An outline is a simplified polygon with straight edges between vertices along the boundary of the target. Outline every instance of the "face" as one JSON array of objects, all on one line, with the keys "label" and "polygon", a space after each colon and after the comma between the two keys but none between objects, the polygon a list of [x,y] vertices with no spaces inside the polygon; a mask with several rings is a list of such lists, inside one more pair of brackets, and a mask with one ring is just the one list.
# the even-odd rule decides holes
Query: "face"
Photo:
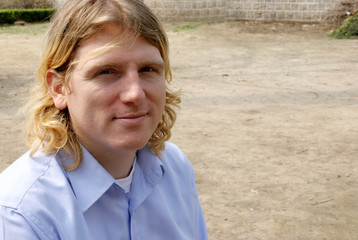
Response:
[{"label": "face", "polygon": [[117,154],[126,151],[136,151],[146,145],[156,128],[164,111],[166,90],[164,71],[164,63],[159,50],[144,39],[140,37],[133,43],[124,42],[120,45],[98,55],[93,55],[92,51],[104,46],[112,41],[121,34],[121,29],[115,25],[108,25],[98,34],[76,50],[76,59],[80,62],[75,65],[69,79],[69,93],[64,97],[69,112],[72,125],[81,142],[95,157],[101,155],[101,152]]}]

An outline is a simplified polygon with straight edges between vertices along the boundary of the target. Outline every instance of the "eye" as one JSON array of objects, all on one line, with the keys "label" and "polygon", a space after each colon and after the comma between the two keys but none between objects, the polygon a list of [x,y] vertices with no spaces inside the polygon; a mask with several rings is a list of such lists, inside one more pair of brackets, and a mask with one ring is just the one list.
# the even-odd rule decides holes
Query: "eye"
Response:
[{"label": "eye", "polygon": [[151,67],[144,67],[139,71],[144,72],[151,72],[156,71]]},{"label": "eye", "polygon": [[97,74],[102,75],[106,75],[114,73],[114,71],[110,69],[106,69],[101,71]]}]

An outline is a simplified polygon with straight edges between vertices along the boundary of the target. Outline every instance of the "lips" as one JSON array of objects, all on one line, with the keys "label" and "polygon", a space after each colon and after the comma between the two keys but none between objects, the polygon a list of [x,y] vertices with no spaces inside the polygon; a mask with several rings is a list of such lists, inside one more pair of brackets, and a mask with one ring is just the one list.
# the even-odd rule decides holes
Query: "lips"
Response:
[{"label": "lips", "polygon": [[133,113],[129,114],[121,115],[117,117],[112,118],[116,121],[118,121],[122,123],[122,124],[129,125],[136,125],[140,124],[144,120],[147,115],[147,113]]}]

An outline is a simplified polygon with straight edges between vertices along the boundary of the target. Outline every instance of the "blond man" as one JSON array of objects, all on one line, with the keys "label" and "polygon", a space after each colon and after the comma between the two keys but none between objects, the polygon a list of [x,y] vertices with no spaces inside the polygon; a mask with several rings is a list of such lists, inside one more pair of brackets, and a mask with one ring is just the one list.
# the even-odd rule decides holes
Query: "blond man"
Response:
[{"label": "blond man", "polygon": [[174,109],[181,102],[178,94],[170,91],[168,87],[171,80],[167,37],[159,21],[141,0],[68,0],[53,16],[44,47],[41,63],[37,72],[37,82],[27,106],[28,131],[27,139],[31,149],[0,175],[0,239],[74,239],[207,239],[205,223],[197,192],[192,166],[182,152],[173,144],[168,142],[176,116]]}]

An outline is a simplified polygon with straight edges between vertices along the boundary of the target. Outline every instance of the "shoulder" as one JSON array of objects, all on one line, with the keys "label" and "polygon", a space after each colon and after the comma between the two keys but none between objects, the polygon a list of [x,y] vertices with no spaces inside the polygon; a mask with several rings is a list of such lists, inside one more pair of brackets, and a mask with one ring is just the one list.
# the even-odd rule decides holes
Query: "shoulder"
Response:
[{"label": "shoulder", "polygon": [[173,175],[177,175],[180,179],[184,177],[193,181],[193,168],[191,163],[181,149],[176,145],[170,142],[166,142],[165,149],[162,153],[162,162],[165,168],[166,172],[170,172]]},{"label": "shoulder", "polygon": [[26,194],[30,191],[29,190],[35,187],[40,179],[49,171],[50,167],[57,164],[56,155],[54,154],[45,154],[41,152],[37,152],[30,158],[30,150],[18,159],[0,174],[0,205],[5,206],[3,207],[17,208]]},{"label": "shoulder", "polygon": [[161,153],[160,158],[153,153],[148,146],[140,150],[137,155],[137,162],[141,167],[142,170],[150,175],[153,172],[160,172],[164,171],[166,177],[192,179],[193,169],[191,164],[185,154],[180,150],[178,146],[170,142],[165,142],[165,149]]},{"label": "shoulder", "polygon": [[[71,231],[75,225],[80,228],[84,226],[82,212],[75,196],[67,174],[62,165],[63,155],[54,153],[48,154],[38,152],[31,157],[28,152],[18,159],[0,175],[0,227],[2,221],[9,225],[8,232],[18,232],[9,230],[14,229],[18,226],[26,225],[41,236],[46,235],[48,239],[89,239],[87,238],[69,237],[80,233]],[[59,238],[58,234],[62,235]],[[24,238],[19,239],[28,239]]]},{"label": "shoulder", "polygon": [[169,159],[167,160],[173,159],[173,161],[188,162],[188,160],[186,156],[178,146],[173,143],[169,142],[166,142],[164,151],[162,153],[162,157],[165,159]]}]

